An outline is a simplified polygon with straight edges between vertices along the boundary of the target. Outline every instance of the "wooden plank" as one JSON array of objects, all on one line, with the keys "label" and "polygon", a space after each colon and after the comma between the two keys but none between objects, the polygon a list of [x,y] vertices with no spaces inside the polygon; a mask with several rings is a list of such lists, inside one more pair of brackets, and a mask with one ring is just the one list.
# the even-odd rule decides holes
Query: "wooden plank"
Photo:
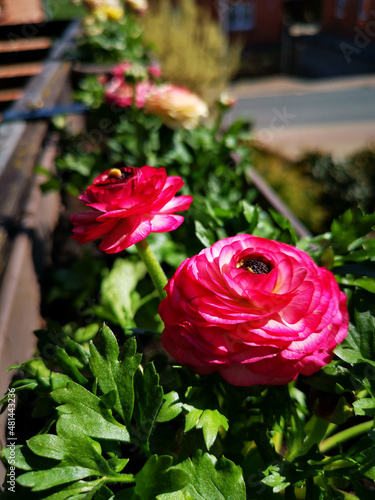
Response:
[{"label": "wooden plank", "polygon": [[38,37],[36,38],[22,38],[11,40],[13,39],[5,40],[0,40],[0,53],[16,52],[47,49],[52,46],[53,42],[50,38],[46,37]]},{"label": "wooden plank", "polygon": [[0,176],[5,168],[9,162],[17,147],[20,141],[22,136],[25,132],[27,126],[26,122],[20,121],[15,121],[11,123],[5,123],[0,125]]},{"label": "wooden plank", "polygon": [[[21,98],[24,94],[24,92],[22,88],[11,88],[13,89],[8,89],[0,90],[0,102],[3,102],[14,101]],[[1,113],[0,115],[0,123],[1,121]]]},{"label": "wooden plank", "polygon": [[0,78],[11,78],[29,76],[37,75],[42,71],[43,67],[43,62],[32,62],[30,63],[20,63],[3,66],[0,66]]},{"label": "wooden plank", "polygon": [[29,183],[31,179],[36,159],[40,151],[44,136],[47,130],[48,126],[44,120],[27,125],[8,165],[3,171],[1,176],[0,189],[1,210],[0,214],[2,219],[13,224],[17,221],[22,205],[22,201],[28,188]]}]

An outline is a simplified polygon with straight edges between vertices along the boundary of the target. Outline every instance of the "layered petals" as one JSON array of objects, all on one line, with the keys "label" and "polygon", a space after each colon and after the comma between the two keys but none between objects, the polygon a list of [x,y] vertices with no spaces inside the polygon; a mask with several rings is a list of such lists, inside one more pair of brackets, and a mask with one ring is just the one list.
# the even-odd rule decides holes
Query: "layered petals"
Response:
[{"label": "layered petals", "polygon": [[324,268],[319,268],[307,254],[289,245],[244,234],[222,240],[182,263],[166,286],[167,297],[160,303],[159,311],[165,325],[162,340],[166,349],[179,363],[187,365],[198,374],[205,374],[217,371],[231,384],[240,386],[285,384],[295,379],[299,374],[310,375],[332,360],[334,347],[346,337],[348,329],[348,314],[346,306],[346,297],[340,290],[332,273]]},{"label": "layered petals", "polygon": [[152,232],[158,233],[171,231],[176,229],[183,223],[183,217],[174,213],[188,209],[192,201],[192,196],[185,196],[175,197],[176,192],[184,185],[182,179],[178,177],[168,177],[164,169],[145,166],[141,168],[126,167],[109,170],[98,176],[79,199],[91,209],[81,214],[73,215],[70,219],[73,224],[73,238],[81,243],[85,243],[99,238],[103,238],[99,248],[107,253],[117,253],[144,239]]}]

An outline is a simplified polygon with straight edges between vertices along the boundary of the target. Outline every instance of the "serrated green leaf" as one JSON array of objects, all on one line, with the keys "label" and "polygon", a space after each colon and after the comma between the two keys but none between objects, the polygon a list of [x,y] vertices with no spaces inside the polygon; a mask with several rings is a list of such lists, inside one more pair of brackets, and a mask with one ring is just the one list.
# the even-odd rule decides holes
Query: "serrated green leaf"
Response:
[{"label": "serrated green leaf", "polygon": [[116,440],[126,442],[130,442],[130,436],[126,427],[117,422],[112,415],[112,413],[102,402],[99,398],[78,384],[71,382],[65,388],[54,391],[50,396],[61,405],[56,409],[60,418],[58,424],[69,429],[71,424],[81,427],[85,434],[94,438]]},{"label": "serrated green leaf", "polygon": [[142,450],[149,454],[149,441],[156,417],[161,406],[163,398],[163,390],[159,383],[159,377],[152,362],[148,363],[142,371],[138,370],[135,375],[135,401],[133,417],[136,424],[136,431],[133,432],[134,437],[132,443],[135,439]]},{"label": "serrated green leaf", "polygon": [[187,432],[194,428],[195,428],[199,421],[199,419],[202,414],[204,410],[196,408],[190,405],[185,404],[184,403],[183,408],[189,412],[186,416],[185,427],[185,432]]},{"label": "serrated green leaf", "polygon": [[278,464],[269,466],[265,473],[266,476],[261,482],[268,486],[272,487],[274,493],[277,493],[288,487],[291,483],[280,473],[280,467]]},{"label": "serrated green leaf", "polygon": [[221,427],[227,431],[229,427],[228,419],[223,415],[216,410],[208,410],[203,411],[196,426],[198,429],[202,428],[205,442],[207,449],[209,450],[215,441],[220,428]]},{"label": "serrated green leaf", "polygon": [[164,401],[163,403],[157,417],[157,422],[167,422],[175,418],[182,412],[183,408],[183,404],[179,400],[179,395],[176,391],[172,391],[162,397]]},{"label": "serrated green leaf", "polygon": [[148,460],[140,472],[136,475],[135,479],[136,483],[135,487],[130,490],[126,490],[115,495],[113,500],[126,500],[130,499],[139,500],[155,500],[166,494],[179,490],[185,487],[189,480],[189,475],[186,471],[171,467],[173,459],[169,456],[159,456],[153,455]]},{"label": "serrated green leaf", "polygon": [[135,339],[130,339],[125,343],[119,359],[119,349],[117,341],[110,329],[104,325],[95,344],[90,344],[91,359],[90,357],[89,365],[93,374],[96,378],[99,386],[105,395],[114,390],[116,394],[116,401],[114,408],[122,418],[127,428],[130,428],[130,424],[133,413],[134,405],[134,378],[135,374],[139,368],[142,356],[136,353],[136,343]]},{"label": "serrated green leaf", "polygon": [[205,442],[207,449],[211,447],[215,441],[220,427],[223,427],[226,431],[229,428],[228,419],[217,410],[203,410],[187,404],[183,404],[183,408],[188,412],[185,423],[185,433],[194,428],[202,429]]},{"label": "serrated green leaf", "polygon": [[225,500],[246,500],[246,488],[243,476],[242,469],[226,458],[222,457],[218,460],[213,456],[198,450],[195,454],[192,459],[189,458],[173,468],[186,472],[190,477],[189,483],[180,491],[176,493],[159,495],[156,500]]},{"label": "serrated green leaf", "polygon": [[58,420],[57,429],[58,435],[44,434],[35,436],[27,442],[28,447],[35,455],[59,461],[56,465],[42,470],[27,472],[18,477],[18,481],[20,485],[30,488],[34,491],[41,491],[90,477],[103,478],[103,483],[116,481],[127,482],[133,482],[133,476],[126,474],[119,475],[117,471],[112,468],[110,461],[106,461],[102,455],[100,445],[85,434],[81,427],[71,424],[67,429],[60,425]]}]

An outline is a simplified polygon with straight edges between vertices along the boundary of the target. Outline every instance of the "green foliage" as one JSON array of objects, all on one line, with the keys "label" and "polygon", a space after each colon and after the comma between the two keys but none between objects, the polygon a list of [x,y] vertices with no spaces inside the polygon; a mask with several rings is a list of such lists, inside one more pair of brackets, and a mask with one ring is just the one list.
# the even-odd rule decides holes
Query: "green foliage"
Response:
[{"label": "green foliage", "polygon": [[84,30],[81,36],[76,41],[77,50],[75,56],[83,62],[108,63],[112,63],[121,62],[125,60],[147,60],[147,56],[145,50],[142,38],[142,29],[135,17],[128,15],[115,21],[111,20],[102,20],[91,17],[87,17],[84,21]]},{"label": "green foliage", "polygon": [[375,151],[368,149],[357,153],[346,158],[333,158],[333,156],[313,154],[308,155],[300,161],[299,168],[322,186],[321,204],[329,213],[329,220],[337,217],[345,211],[349,209],[355,209],[360,205],[366,212],[370,212],[374,211],[375,187]]}]

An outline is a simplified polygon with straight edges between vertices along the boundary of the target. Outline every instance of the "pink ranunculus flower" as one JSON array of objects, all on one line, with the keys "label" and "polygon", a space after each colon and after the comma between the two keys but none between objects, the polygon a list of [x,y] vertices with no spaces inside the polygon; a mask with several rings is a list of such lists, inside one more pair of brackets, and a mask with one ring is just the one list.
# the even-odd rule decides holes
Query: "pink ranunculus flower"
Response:
[{"label": "pink ranunculus flower", "polygon": [[135,96],[135,105],[139,108],[143,108],[148,94],[153,90],[155,85],[153,81],[161,76],[161,71],[160,66],[155,63],[145,66],[139,64],[135,64],[129,61],[124,62],[117,64],[113,67],[108,75],[102,77],[101,82],[105,87],[105,95],[106,101],[110,104],[114,104],[121,107],[127,107],[131,106]]},{"label": "pink ranunculus flower", "polygon": [[145,101],[144,108],[145,112],[160,116],[166,125],[173,129],[183,128],[188,129],[192,129],[196,127],[202,119],[208,116],[208,108],[205,102],[192,92],[185,88],[168,83],[159,86],[155,86],[148,94]]},{"label": "pink ranunculus flower", "polygon": [[240,386],[285,384],[295,379],[299,374],[310,375],[332,360],[335,347],[346,337],[348,329],[348,314],[346,306],[346,296],[340,290],[332,273],[325,268],[319,268],[306,253],[292,246],[263,238],[242,234],[234,237],[224,239],[182,263],[166,287],[167,296],[160,305],[159,312],[165,324],[162,340],[165,348],[179,363],[187,365],[198,374],[207,374],[217,371],[231,384]]},{"label": "pink ranunculus flower", "polygon": [[192,196],[175,196],[176,192],[185,184],[179,176],[167,176],[165,169],[146,166],[140,168],[128,167],[108,170],[99,175],[79,198],[91,209],[83,213],[71,216],[70,220],[74,225],[72,238],[84,243],[103,237],[99,248],[107,253],[117,253],[144,239],[152,232],[168,232],[177,228],[183,223],[183,217],[174,213],[187,210],[192,202]]}]

